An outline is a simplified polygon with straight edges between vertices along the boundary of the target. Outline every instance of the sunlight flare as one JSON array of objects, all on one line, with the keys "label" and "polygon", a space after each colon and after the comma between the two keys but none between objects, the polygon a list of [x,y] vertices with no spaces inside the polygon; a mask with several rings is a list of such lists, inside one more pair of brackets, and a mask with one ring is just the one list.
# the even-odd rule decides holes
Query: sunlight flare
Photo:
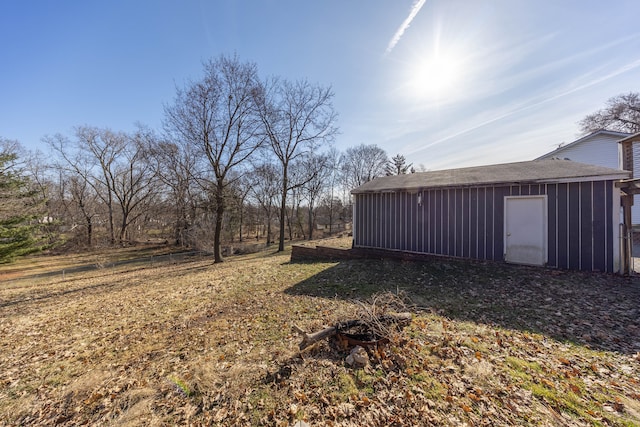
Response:
[{"label": "sunlight flare", "polygon": [[449,54],[437,53],[418,62],[410,68],[410,72],[408,88],[411,97],[422,99],[427,99],[453,97],[459,92],[459,88],[463,75],[463,65],[461,59],[453,53]]}]

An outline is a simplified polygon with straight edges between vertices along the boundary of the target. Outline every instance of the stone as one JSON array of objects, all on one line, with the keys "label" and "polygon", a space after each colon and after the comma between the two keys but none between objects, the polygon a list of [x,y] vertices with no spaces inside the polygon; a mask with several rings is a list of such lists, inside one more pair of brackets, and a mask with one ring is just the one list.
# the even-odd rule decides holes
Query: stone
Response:
[{"label": "stone", "polygon": [[369,357],[366,351],[363,347],[359,346],[355,346],[345,360],[348,365],[359,368],[367,366],[369,363]]}]

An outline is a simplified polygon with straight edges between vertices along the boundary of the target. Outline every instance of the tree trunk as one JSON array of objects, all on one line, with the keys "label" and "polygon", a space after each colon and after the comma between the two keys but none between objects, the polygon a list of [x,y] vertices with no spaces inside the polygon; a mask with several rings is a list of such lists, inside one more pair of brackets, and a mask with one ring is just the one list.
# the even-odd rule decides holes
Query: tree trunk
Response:
[{"label": "tree trunk", "polygon": [[272,236],[271,225],[271,218],[269,217],[267,221],[267,225],[266,240],[267,238],[266,245],[267,247],[271,245]]},{"label": "tree trunk", "polygon": [[93,229],[92,224],[92,220],[90,216],[85,216],[86,223],[87,227],[87,243],[88,247],[92,247]]},{"label": "tree trunk", "polygon": [[243,207],[244,203],[242,201],[240,204],[240,216],[239,234],[239,242],[242,243],[243,241],[243,231],[242,233],[243,227],[243,221],[244,217],[243,212],[244,211]]},{"label": "tree trunk", "polygon": [[112,246],[115,245],[115,232],[114,225],[113,208],[111,196],[109,196],[108,205],[109,228],[110,236],[110,243]]},{"label": "tree trunk", "polygon": [[291,241],[293,240],[292,221],[292,217],[294,214],[294,209],[292,205],[290,212],[288,209],[287,211],[286,220],[289,239]]},{"label": "tree trunk", "polygon": [[302,216],[300,212],[300,202],[299,200],[296,204],[295,211],[296,222],[296,226],[299,230],[302,235],[302,239],[305,240],[306,238],[305,228],[303,224],[302,223]]},{"label": "tree trunk", "polygon": [[127,224],[128,218],[123,209],[123,216],[119,234],[119,243],[121,246],[126,239],[127,233]]},{"label": "tree trunk", "polygon": [[219,263],[223,262],[221,254],[221,237],[223,221],[224,207],[224,196],[223,192],[224,188],[223,183],[220,179],[217,184],[216,199],[216,215],[214,235],[214,263]]},{"label": "tree trunk", "polygon": [[333,203],[333,187],[332,187],[329,204],[329,235],[332,235],[333,231],[333,220],[334,216]]},{"label": "tree trunk", "polygon": [[281,199],[280,219],[279,242],[278,252],[284,251],[285,227],[286,201],[287,192],[288,188],[287,169],[287,164],[283,169],[283,181]]},{"label": "tree trunk", "polygon": [[310,203],[308,209],[308,240],[312,240],[313,236],[313,205],[314,204]]}]

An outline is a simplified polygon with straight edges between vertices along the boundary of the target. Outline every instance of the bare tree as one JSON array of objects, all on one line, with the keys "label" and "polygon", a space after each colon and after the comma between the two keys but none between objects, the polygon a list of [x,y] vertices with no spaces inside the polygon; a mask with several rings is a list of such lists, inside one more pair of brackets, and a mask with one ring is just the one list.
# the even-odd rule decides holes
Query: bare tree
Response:
[{"label": "bare tree", "polygon": [[607,100],[605,107],[587,116],[578,123],[583,134],[590,133],[602,129],[621,132],[634,133],[640,132],[640,93],[634,92],[630,92],[616,96]]},{"label": "bare tree", "polygon": [[150,147],[155,136],[147,130],[140,127],[135,133],[129,137],[111,177],[112,181],[113,192],[120,210],[120,223],[118,241],[122,244],[127,238],[127,233],[130,226],[147,211],[147,204],[153,199],[157,192],[156,179],[156,171],[150,159],[149,154]]},{"label": "bare tree", "polygon": [[195,220],[196,212],[196,199],[193,193],[195,184],[196,157],[189,146],[183,146],[164,140],[157,140],[152,150],[152,157],[155,161],[156,174],[166,189],[167,196],[170,200],[169,206],[173,209],[173,236],[177,245],[181,246],[189,243],[187,236],[188,232]]},{"label": "bare tree", "polygon": [[[261,91],[256,93],[258,108],[262,122],[272,150],[279,162],[282,182],[280,206],[280,222],[279,251],[284,251],[285,227],[285,217],[287,205],[287,195],[292,188],[292,184],[289,179],[290,165],[300,157],[312,152],[317,145],[331,142],[337,132],[336,123],[337,117],[332,104],[333,93],[330,87],[324,87],[317,85],[312,85],[305,80],[291,82],[284,80],[273,79],[264,85]],[[295,183],[294,185],[302,185],[305,183]]]},{"label": "bare tree", "polygon": [[177,94],[173,105],[165,107],[165,127],[176,139],[197,149],[207,161],[213,180],[209,185],[207,175],[202,175],[197,178],[203,182],[203,188],[213,187],[215,194],[214,258],[216,263],[223,261],[221,256],[220,245],[225,209],[225,189],[230,184],[229,173],[252,156],[262,143],[258,121],[255,115],[254,96],[258,82],[257,67],[254,63],[241,63],[237,57],[221,56],[204,64],[204,75],[200,80],[187,83],[184,88],[177,88]]},{"label": "bare tree", "polygon": [[116,244],[114,212],[115,207],[114,194],[114,171],[119,157],[126,146],[127,138],[124,133],[114,132],[108,129],[99,129],[94,127],[82,126],[75,129],[75,140],[70,140],[62,135],[58,134],[53,137],[46,137],[45,141],[61,157],[56,166],[67,172],[77,174],[92,188],[95,193],[103,202],[107,210],[109,239],[111,244]]},{"label": "bare tree", "polygon": [[303,162],[304,168],[311,177],[303,187],[305,197],[308,204],[308,219],[307,223],[308,227],[308,240],[313,240],[313,232],[316,215],[315,209],[320,197],[330,183],[332,171],[330,165],[330,157],[326,154],[312,154],[306,157]]},{"label": "bare tree", "polygon": [[[97,208],[97,200],[98,196],[91,189],[85,177],[78,175],[71,175],[67,180],[69,191],[73,205],[77,210],[82,218],[87,240],[86,241],[87,246],[90,247],[93,245],[93,236],[94,218],[98,215]],[[69,209],[66,211],[71,212],[71,218],[74,219],[74,210]]]},{"label": "bare tree", "polygon": [[340,164],[340,153],[333,147],[327,154],[327,166],[328,170],[327,183],[327,190],[321,202],[326,206],[326,219],[327,217],[329,228],[329,234],[333,234],[336,216],[336,212],[339,212],[342,208],[342,204],[338,198],[334,195],[339,194],[337,187],[340,181],[340,172],[339,168]]},{"label": "bare tree", "polygon": [[374,144],[368,145],[362,144],[355,147],[348,148],[341,158],[341,168],[344,182],[348,189],[351,190],[377,177],[385,176],[385,168],[388,163],[388,158],[386,152]]},{"label": "bare tree", "polygon": [[270,163],[265,163],[255,168],[251,187],[251,193],[260,206],[265,216],[265,222],[267,229],[267,246],[270,245],[273,239],[271,229],[271,225],[273,217],[277,209],[277,197],[281,190],[280,176],[277,167]]},{"label": "bare tree", "polygon": [[290,190],[287,196],[289,202],[285,213],[286,227],[290,241],[299,236],[306,240],[305,226],[304,224],[307,208],[302,205],[305,191],[304,187],[313,177],[313,171],[308,169],[308,165],[306,164],[306,160],[311,154],[311,153],[296,159],[297,160],[290,164],[288,176]]},{"label": "bare tree", "polygon": [[[46,141],[61,157],[58,167],[62,170],[79,178],[75,186],[77,192],[74,197],[81,197],[87,201],[87,184],[105,205],[107,210],[109,238],[110,244],[122,243],[126,240],[128,227],[145,212],[144,205],[154,194],[156,188],[152,185],[156,177],[147,156],[149,132],[141,127],[132,135],[107,129],[84,126],[76,129],[76,138],[72,142],[62,135],[46,138]],[[119,219],[117,235],[115,222]]]},{"label": "bare tree", "polygon": [[[232,202],[235,211],[237,215],[238,225],[239,242],[243,242],[244,237],[243,230],[245,219],[245,205],[252,187],[252,180],[250,177],[249,173],[243,173],[233,180],[234,184],[230,188]],[[232,240],[233,238],[233,229],[232,232]]]}]

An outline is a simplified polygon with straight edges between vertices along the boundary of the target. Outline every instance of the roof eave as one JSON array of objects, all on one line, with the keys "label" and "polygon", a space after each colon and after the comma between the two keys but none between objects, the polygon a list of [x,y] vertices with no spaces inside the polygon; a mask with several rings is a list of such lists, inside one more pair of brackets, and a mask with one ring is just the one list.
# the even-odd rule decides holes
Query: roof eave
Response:
[{"label": "roof eave", "polygon": [[618,143],[632,142],[636,142],[640,141],[640,132],[639,132],[632,135],[618,141]]},{"label": "roof eave", "polygon": [[629,178],[631,172],[625,171],[621,171],[620,173],[607,175],[597,175],[557,178],[546,178],[517,181],[504,181],[484,182],[466,183],[431,186],[427,185],[407,187],[393,187],[378,189],[371,189],[359,190],[355,189],[351,191],[352,195],[360,194],[383,193],[411,192],[429,189],[464,188],[480,186],[504,186],[517,185],[540,184],[546,184],[595,181],[623,180]]}]

